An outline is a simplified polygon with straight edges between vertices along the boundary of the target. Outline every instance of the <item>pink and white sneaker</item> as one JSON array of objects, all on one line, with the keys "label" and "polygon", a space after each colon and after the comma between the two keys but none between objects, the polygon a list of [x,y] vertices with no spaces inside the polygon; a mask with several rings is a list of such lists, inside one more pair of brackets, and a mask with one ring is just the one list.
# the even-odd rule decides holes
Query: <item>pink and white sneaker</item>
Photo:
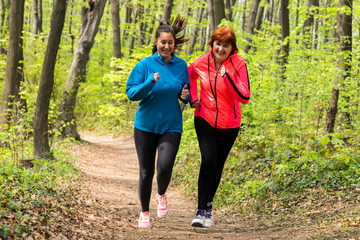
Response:
[{"label": "pink and white sneaker", "polygon": [[150,218],[150,214],[147,210],[147,212],[142,212],[140,213],[139,222],[138,226],[141,227],[151,227]]},{"label": "pink and white sneaker", "polygon": [[157,194],[156,196],[157,208],[157,213],[159,217],[164,217],[168,216],[169,212],[169,210],[167,202],[167,198],[166,194],[161,195]]}]

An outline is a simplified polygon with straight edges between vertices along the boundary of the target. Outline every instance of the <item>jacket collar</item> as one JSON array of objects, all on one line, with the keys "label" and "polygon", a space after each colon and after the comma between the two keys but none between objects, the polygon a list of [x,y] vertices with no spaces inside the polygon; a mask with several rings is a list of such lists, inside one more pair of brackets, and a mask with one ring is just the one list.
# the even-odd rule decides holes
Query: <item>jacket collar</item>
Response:
[{"label": "jacket collar", "polygon": [[[154,58],[159,61],[165,64],[165,62],[163,56],[159,56],[158,53],[158,51],[156,51],[153,55]],[[175,53],[174,52],[170,55],[172,55],[172,59],[169,61],[167,62],[170,63],[175,62],[177,57]]]}]

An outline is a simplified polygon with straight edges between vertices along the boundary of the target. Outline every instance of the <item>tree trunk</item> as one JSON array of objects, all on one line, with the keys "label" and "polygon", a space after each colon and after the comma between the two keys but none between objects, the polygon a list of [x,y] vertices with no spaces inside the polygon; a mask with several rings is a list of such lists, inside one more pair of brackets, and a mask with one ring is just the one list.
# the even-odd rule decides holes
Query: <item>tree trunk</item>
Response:
[{"label": "tree trunk", "polygon": [[[120,18],[119,14],[120,10],[119,5],[119,0],[111,0],[111,9],[110,9],[112,17],[113,40],[113,56],[115,59],[119,59],[122,57],[121,48],[121,38],[120,33],[121,35],[120,26]],[[115,81],[114,86],[115,84],[115,93],[119,93],[119,89],[118,91],[120,85],[118,81]],[[114,67],[114,71],[116,72],[120,70],[120,69],[115,63]],[[118,104],[115,99],[114,102],[116,106]]]},{"label": "tree trunk", "polygon": [[274,1],[275,2],[274,0],[270,0],[270,4],[268,14],[268,16],[267,20],[272,23],[273,21],[274,3],[275,5]]},{"label": "tree trunk", "polygon": [[257,14],[257,18],[255,26],[255,28],[257,31],[260,30],[262,22],[264,12],[265,8],[265,6],[261,6],[259,10],[259,13]]},{"label": "tree trunk", "polygon": [[325,135],[329,133],[333,133],[334,131],[336,115],[337,115],[338,107],[339,89],[333,88],[332,90],[332,94],[329,107],[328,106],[327,113],[325,122],[324,133]]},{"label": "tree trunk", "polygon": [[[337,64],[337,68],[340,73],[338,78],[335,79],[330,102],[327,112],[326,120],[324,128],[324,134],[334,133],[336,114],[338,111],[338,101],[340,93],[339,86],[340,79],[342,82],[346,82],[349,77],[351,77],[351,70],[352,48],[352,0],[339,0],[339,4],[338,8],[340,9],[345,7],[351,10],[351,12],[348,16],[346,13],[338,13],[337,22],[337,30],[336,35],[338,42],[339,46]],[[350,125],[350,118],[349,113],[345,110],[344,112],[346,120]],[[343,107],[346,109],[347,106]]]},{"label": "tree trunk", "polygon": [[248,43],[244,50],[246,52],[248,52],[250,50],[251,46],[251,40],[250,36],[254,34],[255,24],[257,14],[259,6],[261,0],[253,0],[251,6],[251,7],[248,18],[247,27],[246,31],[249,36],[247,38]]},{"label": "tree trunk", "polygon": [[[209,27],[203,27],[201,31],[200,46],[199,51],[203,51],[205,50],[205,46],[208,40],[207,32],[208,28]],[[208,10],[207,12],[205,8],[205,13],[204,18],[207,19],[208,17]]]},{"label": "tree trunk", "polygon": [[[113,57],[116,58],[120,58],[122,57],[121,48],[121,42],[120,23],[120,17],[119,13],[120,11],[119,4],[119,0],[111,0],[111,9],[110,9],[112,17],[113,40]],[[117,70],[116,68],[115,71]]]},{"label": "tree trunk", "polygon": [[54,73],[57,55],[60,43],[65,20],[67,4],[67,0],[56,0],[54,4],[51,21],[51,26],[42,70],[36,105],[34,123],[34,157],[46,158],[50,152],[48,126],[48,114],[51,96],[53,91],[54,79]]},{"label": "tree trunk", "polygon": [[199,27],[200,22],[201,24],[204,7],[203,9],[202,6],[199,6],[198,12],[197,15],[197,25],[196,23],[194,30],[193,28],[193,32],[189,48],[188,52],[188,56],[189,58],[194,49],[194,47],[198,37]]},{"label": "tree trunk", "polygon": [[18,56],[19,61],[18,62],[18,66],[16,79],[15,94],[15,104],[16,102],[15,111],[16,117],[15,124],[17,124],[18,119],[22,113],[22,109],[26,111],[26,100],[20,96],[21,86],[24,81],[24,61],[23,40],[23,36],[24,16],[24,4],[19,5],[21,17],[20,15],[20,20],[20,39],[18,51],[19,51]]},{"label": "tree trunk", "polygon": [[85,82],[86,76],[86,68],[89,58],[89,54],[94,42],[103,13],[106,2],[106,0],[98,0],[93,2],[89,2],[89,6],[87,9],[84,23],[87,25],[83,26],[83,30],[79,39],[78,42],[68,77],[65,86],[59,110],[61,114],[58,119],[58,126],[61,126],[62,137],[72,137],[75,139],[80,140],[80,136],[78,133],[76,124],[74,111],[76,102],[76,96],[81,82]]},{"label": "tree trunk", "polygon": [[215,30],[221,22],[221,20],[226,18],[225,13],[225,9],[224,0],[213,0],[214,4],[215,23]]},{"label": "tree trunk", "polygon": [[289,42],[290,42],[288,38],[290,34],[290,28],[289,11],[289,7],[288,9],[289,4],[289,0],[281,0],[280,7],[280,21],[282,36],[282,42],[280,55],[280,59],[281,77],[283,79],[285,79],[286,64],[287,64],[289,53]]},{"label": "tree trunk", "polygon": [[13,1],[10,7],[10,18],[9,39],[7,55],[6,69],[5,76],[1,107],[0,116],[0,125],[2,124],[9,123],[12,115],[9,111],[13,106],[14,98],[16,94],[16,85],[17,71],[19,64],[19,48],[21,32],[22,26],[20,26],[22,21],[20,17],[24,15],[21,12],[24,4],[24,0],[13,0]]},{"label": "tree trunk", "polygon": [[210,30],[211,32],[215,32],[214,31],[216,27],[215,20],[215,16],[214,9],[213,0],[207,0],[208,6],[208,14],[210,21],[210,28],[211,26]]},{"label": "tree trunk", "polygon": [[[131,16],[132,14],[132,5],[131,0],[126,0],[126,10],[125,23],[128,25],[130,25],[132,20]],[[129,35],[129,31],[128,27],[124,29],[123,36],[125,37],[124,40]]]},{"label": "tree trunk", "polygon": [[42,27],[42,0],[39,0],[39,3],[38,0],[33,0],[33,26],[32,33],[34,34],[38,34],[42,32],[43,32]]},{"label": "tree trunk", "polygon": [[73,33],[72,32],[72,26],[73,20],[72,22],[73,17],[74,1],[75,0],[70,0],[69,5],[70,10],[69,11],[69,36],[71,40],[71,51],[72,55],[74,52],[74,43],[75,37]]},{"label": "tree trunk", "polygon": [[245,32],[245,30],[246,24],[245,26],[246,18],[246,10],[247,0],[244,0],[243,10],[242,21],[242,25],[241,29]]},{"label": "tree trunk", "polygon": [[137,6],[138,8],[138,19],[140,20],[139,25],[139,32],[138,39],[140,48],[142,48],[145,42],[144,37],[145,37],[144,26],[143,16],[144,14],[144,7],[143,5],[139,3]]},{"label": "tree trunk", "polygon": [[226,19],[229,21],[233,21],[232,6],[233,6],[231,2],[231,0],[225,0],[226,15]]},{"label": "tree trunk", "polygon": [[[5,18],[8,8],[8,6],[6,5],[4,0],[0,0],[0,32],[0,36],[1,38],[5,38],[5,28],[6,30],[5,23]],[[0,54],[7,54],[7,51],[5,47],[3,42],[1,42],[0,49]]]},{"label": "tree trunk", "polygon": [[[129,43],[129,56],[131,57],[134,47],[135,42],[135,38],[133,33],[131,33]],[[139,11],[137,7],[135,14],[133,17],[132,22],[131,24],[135,26],[137,22],[137,19]]]},{"label": "tree trunk", "polygon": [[[145,44],[146,44],[147,47],[150,43],[152,39],[153,41],[153,33],[152,35],[154,27],[155,19],[156,18],[152,17],[151,20],[150,26],[148,32],[147,30],[148,34],[147,39]],[[155,10],[153,9],[157,9],[156,4],[157,1],[155,0],[153,0],[153,4],[151,4],[151,8],[148,10],[151,12]]]},{"label": "tree trunk", "polygon": [[170,19],[173,6],[173,0],[165,0],[164,8],[163,13],[161,20],[162,21],[169,21],[169,19]]},{"label": "tree trunk", "polygon": [[214,32],[218,26],[221,22],[221,20],[225,18],[225,9],[224,0],[207,0],[208,4],[208,8],[211,25],[211,32]]}]

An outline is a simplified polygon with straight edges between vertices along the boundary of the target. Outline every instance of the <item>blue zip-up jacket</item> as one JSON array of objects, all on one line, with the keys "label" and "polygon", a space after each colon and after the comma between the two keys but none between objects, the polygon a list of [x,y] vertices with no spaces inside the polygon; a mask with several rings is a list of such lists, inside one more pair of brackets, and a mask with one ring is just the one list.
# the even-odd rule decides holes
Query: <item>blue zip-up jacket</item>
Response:
[{"label": "blue zip-up jacket", "polygon": [[[181,92],[185,85],[190,88],[188,71],[186,62],[178,57],[173,53],[172,59],[165,65],[163,57],[156,52],[151,56],[145,58],[136,64],[129,77],[126,88],[126,92],[129,99],[133,101],[137,101],[141,100],[135,118],[134,127],[142,131],[151,132],[158,134],[163,134],[167,132],[183,132],[182,115],[179,102]],[[159,73],[160,79],[154,84],[154,73]],[[182,102],[188,103],[190,99],[190,93],[189,96]]]}]

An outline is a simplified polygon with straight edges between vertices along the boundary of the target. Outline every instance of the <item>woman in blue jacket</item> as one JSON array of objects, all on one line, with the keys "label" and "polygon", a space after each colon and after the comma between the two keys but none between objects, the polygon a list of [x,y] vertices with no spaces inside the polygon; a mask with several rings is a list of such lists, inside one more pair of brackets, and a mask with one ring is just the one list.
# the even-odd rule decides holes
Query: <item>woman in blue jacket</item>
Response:
[{"label": "woman in blue jacket", "polygon": [[138,110],[135,117],[134,128],[134,139],[138,157],[140,175],[138,185],[138,192],[141,205],[141,211],[139,219],[139,227],[151,227],[149,205],[151,196],[152,182],[155,170],[155,159],[156,151],[158,151],[157,166],[157,193],[156,197],[157,205],[157,213],[159,217],[166,217],[169,212],[167,202],[166,191],[170,182],[173,167],[175,159],[179,146],[183,129],[182,124],[182,112],[179,104],[179,100],[187,104],[190,100],[189,91],[189,78],[186,62],[175,55],[174,51],[180,49],[182,44],[187,41],[183,35],[178,34],[185,28],[186,23],[184,18],[178,16],[167,22],[161,22],[156,31],[153,50],[153,55],[145,58],[136,64],[129,77],[126,88],[128,98],[133,101],[140,101]]}]

